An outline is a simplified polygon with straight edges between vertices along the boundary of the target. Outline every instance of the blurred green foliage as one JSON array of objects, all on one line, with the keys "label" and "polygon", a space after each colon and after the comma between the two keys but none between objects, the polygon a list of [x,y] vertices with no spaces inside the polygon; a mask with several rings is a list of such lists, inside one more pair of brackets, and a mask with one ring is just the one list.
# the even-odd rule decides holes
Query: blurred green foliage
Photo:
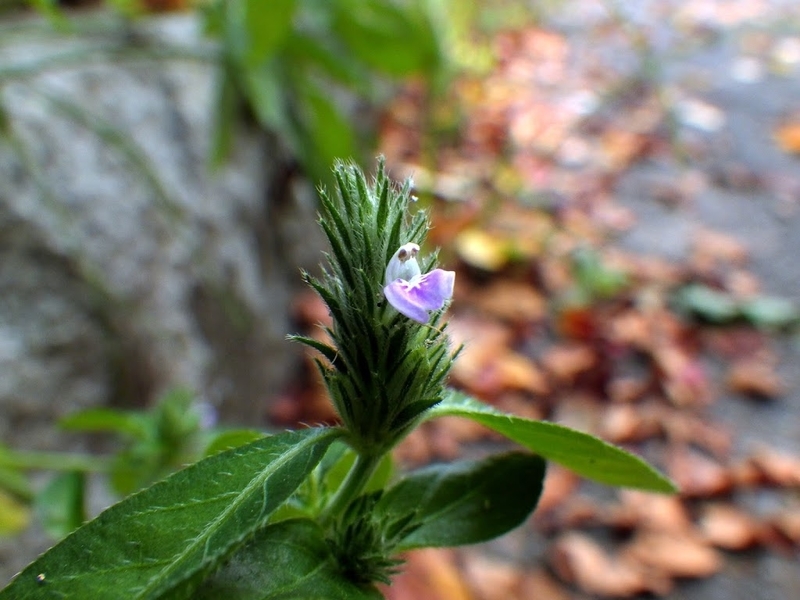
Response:
[{"label": "blurred green foliage", "polygon": [[[111,491],[118,497],[129,495],[200,459],[264,437],[266,432],[250,429],[230,429],[215,426],[213,413],[185,389],[178,388],[167,392],[148,410],[126,410],[111,408],[92,408],[68,415],[59,423],[63,429],[76,432],[111,434],[114,451],[102,457],[82,454],[16,451],[0,445],[0,535],[10,535],[25,529],[33,514],[46,532],[54,539],[63,537],[81,525],[88,517],[85,500],[88,474],[100,473],[106,476]],[[47,483],[38,490],[28,482],[29,471],[44,471],[53,473]]]},{"label": "blurred green foliage", "polygon": [[[219,69],[215,103],[211,164],[217,166],[229,157],[237,128],[244,122],[276,135],[313,181],[328,180],[334,158],[352,158],[358,162],[373,152],[375,107],[388,98],[390,81],[416,77],[434,86],[446,78],[446,33],[451,26],[445,16],[452,0],[204,0],[197,3],[204,32],[220,43],[216,58]],[[23,0],[59,30],[76,31],[72,14],[60,8],[58,0]],[[145,14],[142,0],[104,0],[103,4],[126,21]]]},{"label": "blurred green foliage", "polygon": [[357,121],[365,116],[360,103],[375,104],[385,90],[381,82],[387,79],[417,76],[431,83],[443,72],[445,62],[440,33],[429,0],[218,0],[202,5],[206,32],[221,41],[220,72],[217,94],[215,130],[212,159],[216,164],[228,157],[236,125],[244,109],[263,129],[277,133],[313,179],[318,181],[328,178],[330,166],[335,158],[359,158],[370,129]]}]

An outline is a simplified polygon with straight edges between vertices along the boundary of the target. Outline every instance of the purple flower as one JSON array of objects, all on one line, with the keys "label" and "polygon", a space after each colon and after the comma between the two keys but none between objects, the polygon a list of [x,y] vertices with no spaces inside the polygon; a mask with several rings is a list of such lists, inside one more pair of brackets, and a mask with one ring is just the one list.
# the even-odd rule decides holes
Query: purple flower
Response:
[{"label": "purple flower", "polygon": [[402,314],[423,324],[429,321],[429,312],[441,309],[453,294],[455,272],[436,269],[423,275],[415,257],[419,251],[419,245],[412,243],[407,243],[399,248],[386,267],[384,294],[391,305]]}]

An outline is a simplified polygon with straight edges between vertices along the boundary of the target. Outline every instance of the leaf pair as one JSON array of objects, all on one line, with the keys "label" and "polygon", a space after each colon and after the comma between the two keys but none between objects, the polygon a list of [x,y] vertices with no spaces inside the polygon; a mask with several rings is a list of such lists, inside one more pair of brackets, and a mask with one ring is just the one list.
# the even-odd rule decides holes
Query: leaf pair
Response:
[{"label": "leaf pair", "polygon": [[[208,458],[123,501],[80,528],[24,570],[0,595],[0,600],[17,600],[58,597],[83,598],[248,598],[264,600],[315,598],[381,598],[373,588],[356,586],[343,577],[324,532],[310,519],[294,519],[268,524],[275,513],[308,480],[332,443],[345,435],[340,428],[321,428],[278,434]],[[376,504],[377,522],[402,523],[393,551],[429,546],[445,546],[479,542],[493,538],[520,524],[534,508],[542,489],[545,462],[538,456],[511,452],[472,463],[432,466],[412,473],[384,493]],[[454,414],[476,420],[543,456],[600,482],[664,492],[674,491],[674,485],[642,460],[589,435],[554,424],[528,420],[507,415],[453,391],[446,400],[430,411],[429,418]],[[333,454],[323,476],[333,486],[341,456],[341,448]]]},{"label": "leaf pair", "polygon": [[[389,559],[398,552],[419,547],[460,545],[482,542],[496,537],[520,525],[534,509],[541,493],[545,469],[544,460],[532,455],[518,452],[495,456],[479,461],[429,467],[410,474],[380,497],[371,512],[354,516],[383,529],[377,536],[393,537],[390,531],[396,522],[402,522],[402,530],[410,533],[395,543],[388,556],[375,556],[385,564],[397,564]],[[369,584],[359,585],[348,579],[343,572],[349,563],[359,563],[359,556],[340,557],[336,553],[357,548],[359,540],[349,540],[350,546],[334,544],[316,523],[308,519],[291,519],[271,525],[260,532],[224,566],[203,584],[193,597],[202,599],[225,598],[240,600],[267,600],[313,598],[366,600],[383,597]]]},{"label": "leaf pair", "polygon": [[200,581],[264,525],[269,517],[298,487],[320,460],[330,444],[343,434],[340,429],[324,428],[279,434],[206,459],[117,504],[69,536],[23,571],[0,595],[1,600],[18,600],[38,598],[144,599],[189,597]]}]

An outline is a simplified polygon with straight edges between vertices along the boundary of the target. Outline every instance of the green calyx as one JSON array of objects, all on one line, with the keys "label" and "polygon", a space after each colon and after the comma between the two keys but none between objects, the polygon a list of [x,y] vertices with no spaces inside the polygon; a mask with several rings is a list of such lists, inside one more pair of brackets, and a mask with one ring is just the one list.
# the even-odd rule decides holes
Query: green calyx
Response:
[{"label": "green calyx", "polygon": [[364,584],[378,582],[389,584],[392,576],[398,573],[404,561],[396,556],[398,543],[414,529],[412,514],[399,519],[388,520],[385,515],[376,510],[382,495],[382,491],[363,495],[355,499],[335,522],[328,542],[342,575],[355,584]]},{"label": "green calyx", "polygon": [[[385,300],[383,290],[386,266],[399,247],[410,242],[422,245],[429,227],[427,215],[419,209],[409,216],[409,206],[412,201],[409,181],[399,188],[387,176],[383,159],[379,159],[377,173],[371,183],[354,164],[339,162],[334,167],[336,186],[335,194],[321,190],[320,224],[329,240],[331,249],[320,279],[305,274],[305,279],[328,306],[333,322],[328,331],[333,343],[329,345],[309,338],[292,336],[296,340],[319,351],[326,361],[316,360],[335,408],[348,431],[351,445],[361,454],[377,456],[389,450],[418,422],[423,412],[441,401],[453,357],[440,313],[435,313],[429,324],[421,325],[398,313]],[[421,262],[422,272],[430,271],[436,258],[434,253]]]}]

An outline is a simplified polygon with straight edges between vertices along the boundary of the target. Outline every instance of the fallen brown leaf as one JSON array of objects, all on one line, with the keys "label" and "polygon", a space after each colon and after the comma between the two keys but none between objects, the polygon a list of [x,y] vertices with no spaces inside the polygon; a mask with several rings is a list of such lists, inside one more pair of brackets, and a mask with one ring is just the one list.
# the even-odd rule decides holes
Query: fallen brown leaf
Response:
[{"label": "fallen brown leaf", "polygon": [[661,424],[656,420],[648,418],[648,415],[638,408],[627,404],[612,404],[606,408],[600,422],[600,436],[615,444],[627,443],[649,439],[658,436],[662,429]]},{"label": "fallen brown leaf", "polygon": [[698,228],[694,234],[692,242],[692,262],[696,269],[702,272],[711,271],[720,264],[742,266],[748,261],[749,253],[746,245],[736,238],[728,234],[705,228]]},{"label": "fallen brown leaf", "polygon": [[572,600],[572,597],[562,585],[557,581],[544,569],[536,569],[535,571],[526,574],[521,584],[518,596],[519,600]]},{"label": "fallen brown leaf", "polygon": [[731,492],[733,482],[730,472],[718,462],[696,451],[683,447],[675,447],[669,454],[667,460],[667,471],[685,497],[711,497]]},{"label": "fallen brown leaf", "polygon": [[695,578],[709,577],[721,570],[723,562],[721,555],[696,535],[688,532],[639,531],[622,551],[622,555],[652,569],[663,577],[670,578],[680,577]]},{"label": "fallen brown leaf", "polygon": [[715,457],[721,460],[725,460],[729,458],[733,442],[732,435],[728,428],[719,423],[710,422],[693,412],[684,411],[677,409],[665,409],[663,413],[662,424],[667,437],[671,442],[686,445],[690,444],[706,450]]},{"label": "fallen brown leaf", "polygon": [[619,494],[621,503],[612,510],[628,521],[633,526],[646,530],[672,532],[683,532],[691,530],[693,525],[683,501],[677,496],[669,496],[633,490],[621,490]]},{"label": "fallen brown leaf", "polygon": [[660,346],[654,350],[653,357],[662,373],[664,391],[674,405],[681,407],[708,402],[710,395],[710,383],[705,370],[698,357],[694,355],[689,351],[673,343]]},{"label": "fallen brown leaf", "polygon": [[704,507],[699,522],[699,529],[704,539],[713,546],[728,550],[744,550],[757,544],[761,538],[762,527],[754,517],[730,504],[714,504]]},{"label": "fallen brown leaf", "polygon": [[758,470],[766,483],[783,487],[789,487],[800,486],[800,457],[783,453],[767,447],[762,447],[751,456],[749,460]]},{"label": "fallen brown leaf", "polygon": [[498,390],[520,390],[540,395],[547,394],[550,390],[549,384],[543,372],[530,358],[509,350],[495,358],[491,364],[487,366],[486,374],[489,380],[493,380],[497,386]]},{"label": "fallen brown leaf", "polygon": [[607,387],[607,394],[610,400],[615,403],[632,403],[637,401],[643,397],[650,386],[650,382],[639,377],[627,376],[618,376],[611,380]]},{"label": "fallen brown leaf", "polygon": [[492,283],[471,294],[471,304],[485,313],[502,320],[514,323],[528,323],[538,321],[544,318],[547,312],[547,303],[543,296],[528,284],[503,279]]},{"label": "fallen brown leaf", "polygon": [[787,153],[800,154],[800,122],[790,122],[782,125],[775,130],[773,136],[780,149]]},{"label": "fallen brown leaf", "polygon": [[422,549],[409,554],[402,572],[393,579],[391,586],[380,586],[381,591],[388,600],[417,600],[421,598],[428,600],[476,600],[462,579],[456,560],[455,551],[448,549]]},{"label": "fallen brown leaf", "polygon": [[580,482],[579,478],[573,472],[554,464],[548,466],[547,478],[545,478],[543,491],[540,497],[534,516],[535,519],[541,518],[550,511],[564,503],[569,496],[574,493]]},{"label": "fallen brown leaf", "polygon": [[622,130],[609,130],[604,133],[602,138],[603,160],[604,166],[611,171],[618,171],[626,167],[634,160],[640,156],[647,146],[647,140],[646,136],[631,132]]},{"label": "fallen brown leaf", "polygon": [[765,360],[758,357],[740,359],[732,365],[728,373],[726,382],[728,387],[734,392],[752,396],[769,398],[781,395],[784,391],[785,387],[780,377],[776,371],[774,362],[770,360]]},{"label": "fallen brown leaf", "polygon": [[462,557],[462,565],[464,577],[475,597],[481,600],[508,600],[519,597],[518,592],[522,579],[522,571],[507,562],[503,562],[488,557],[484,554],[476,552],[463,552]]},{"label": "fallen brown leaf", "polygon": [[569,532],[559,537],[551,547],[549,558],[550,563],[557,576],[567,583],[575,585],[584,592],[593,596],[625,598],[634,596],[644,592],[651,591],[663,593],[667,590],[670,584],[667,579],[653,577],[636,562],[612,557],[587,535],[575,532]]},{"label": "fallen brown leaf", "polygon": [[800,548],[800,510],[796,507],[792,509],[785,509],[770,519],[771,525],[796,546]]},{"label": "fallen brown leaf", "polygon": [[596,363],[597,359],[594,351],[587,344],[569,343],[554,346],[548,350],[542,358],[543,367],[558,381],[564,383],[571,383],[580,374],[592,368]]}]

